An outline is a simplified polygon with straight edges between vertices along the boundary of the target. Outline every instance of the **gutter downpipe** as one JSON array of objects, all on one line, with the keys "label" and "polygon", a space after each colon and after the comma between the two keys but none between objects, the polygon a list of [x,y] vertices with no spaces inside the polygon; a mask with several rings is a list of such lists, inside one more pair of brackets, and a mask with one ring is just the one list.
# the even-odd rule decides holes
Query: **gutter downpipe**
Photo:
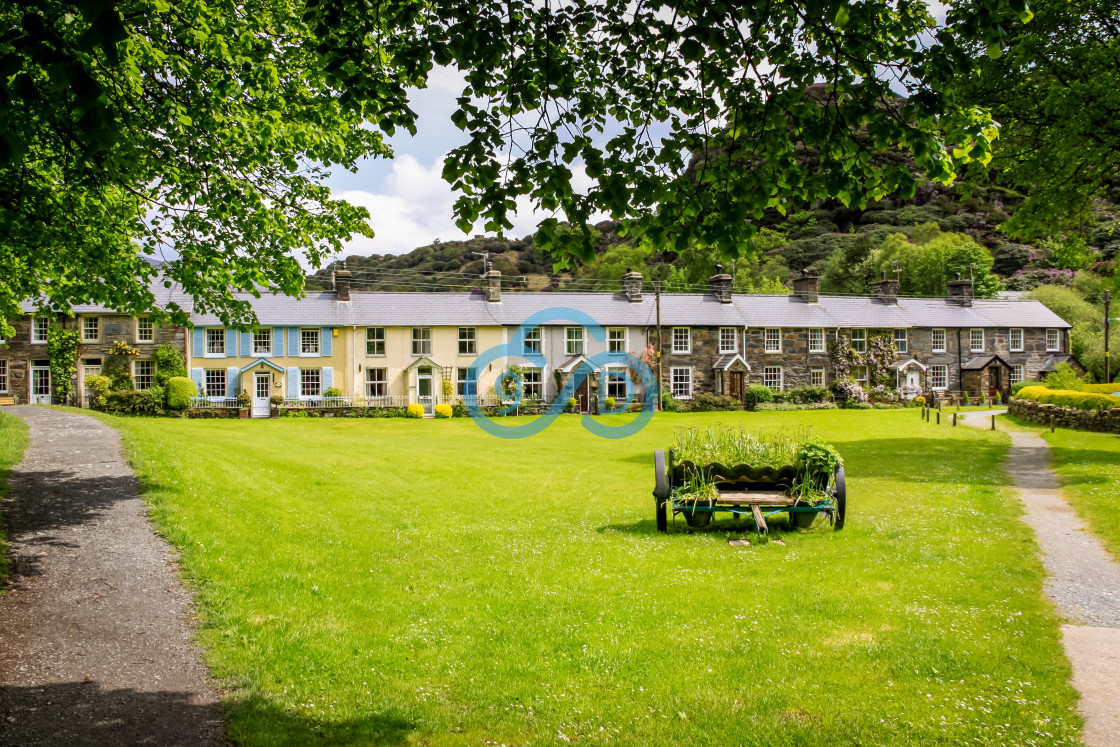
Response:
[{"label": "gutter downpipe", "polygon": [[961,340],[961,329],[957,328],[956,332],[957,342],[958,372],[958,382],[961,392],[964,393],[963,384],[963,366]]}]

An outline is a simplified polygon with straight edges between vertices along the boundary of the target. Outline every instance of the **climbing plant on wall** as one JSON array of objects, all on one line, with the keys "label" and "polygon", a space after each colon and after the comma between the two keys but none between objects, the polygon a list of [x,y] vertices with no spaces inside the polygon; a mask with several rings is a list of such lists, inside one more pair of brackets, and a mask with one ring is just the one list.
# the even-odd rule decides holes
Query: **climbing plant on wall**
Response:
[{"label": "climbing plant on wall", "polygon": [[51,375],[54,390],[61,404],[67,403],[74,390],[73,382],[76,375],[76,362],[79,354],[81,343],[80,335],[77,330],[65,329],[61,326],[51,325],[48,329],[48,337],[47,341]]}]

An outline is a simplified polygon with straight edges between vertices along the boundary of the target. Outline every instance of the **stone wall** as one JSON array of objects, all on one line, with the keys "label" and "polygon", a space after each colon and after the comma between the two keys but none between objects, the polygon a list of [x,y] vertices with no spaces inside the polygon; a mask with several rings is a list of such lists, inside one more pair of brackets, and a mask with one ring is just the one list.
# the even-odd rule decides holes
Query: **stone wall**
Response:
[{"label": "stone wall", "polygon": [[1120,434],[1120,408],[1105,410],[1079,410],[1012,397],[1009,404],[1009,413],[1026,421],[1045,426],[1049,426],[1052,418],[1055,426],[1092,431]]}]

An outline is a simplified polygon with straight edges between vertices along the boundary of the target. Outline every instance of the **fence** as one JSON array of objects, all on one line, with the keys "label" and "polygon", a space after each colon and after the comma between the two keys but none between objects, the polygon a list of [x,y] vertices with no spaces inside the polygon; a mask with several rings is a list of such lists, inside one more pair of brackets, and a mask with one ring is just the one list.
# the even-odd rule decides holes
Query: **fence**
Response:
[{"label": "fence", "polygon": [[190,397],[189,409],[235,409],[240,407],[236,398],[219,398],[213,399],[206,397]]}]

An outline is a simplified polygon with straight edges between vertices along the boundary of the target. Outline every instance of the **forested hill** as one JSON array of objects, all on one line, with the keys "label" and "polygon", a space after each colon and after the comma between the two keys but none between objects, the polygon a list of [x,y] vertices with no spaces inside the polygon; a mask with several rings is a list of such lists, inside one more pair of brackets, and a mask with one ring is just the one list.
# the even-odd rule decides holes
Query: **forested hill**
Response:
[{"label": "forested hill", "polygon": [[[978,294],[992,296],[1001,289],[1029,290],[1041,284],[1070,285],[1078,269],[1111,276],[1120,244],[1120,210],[1113,201],[1099,204],[1095,224],[1076,236],[1046,238],[1029,244],[1014,241],[998,229],[1021,201],[1021,195],[991,183],[980,188],[926,184],[910,200],[886,199],[859,213],[831,203],[788,216],[768,215],[755,255],[735,263],[736,287],[739,292],[783,292],[793,274],[805,267],[823,276],[822,291],[834,293],[869,293],[881,270],[898,270],[904,295],[942,295],[944,280],[957,270],[977,277]],[[615,224],[607,222],[595,226],[596,260],[574,272],[553,273],[552,258],[534,245],[532,236],[509,240],[478,236],[464,241],[437,241],[402,255],[348,256],[354,289],[395,291],[418,290],[465,290],[478,286],[486,253],[508,288],[530,290],[617,290],[620,275],[630,268],[642,271],[648,279],[664,280],[669,290],[702,290],[720,258],[703,249],[655,252],[615,235]],[[335,263],[308,278],[308,288],[328,288]]]}]

